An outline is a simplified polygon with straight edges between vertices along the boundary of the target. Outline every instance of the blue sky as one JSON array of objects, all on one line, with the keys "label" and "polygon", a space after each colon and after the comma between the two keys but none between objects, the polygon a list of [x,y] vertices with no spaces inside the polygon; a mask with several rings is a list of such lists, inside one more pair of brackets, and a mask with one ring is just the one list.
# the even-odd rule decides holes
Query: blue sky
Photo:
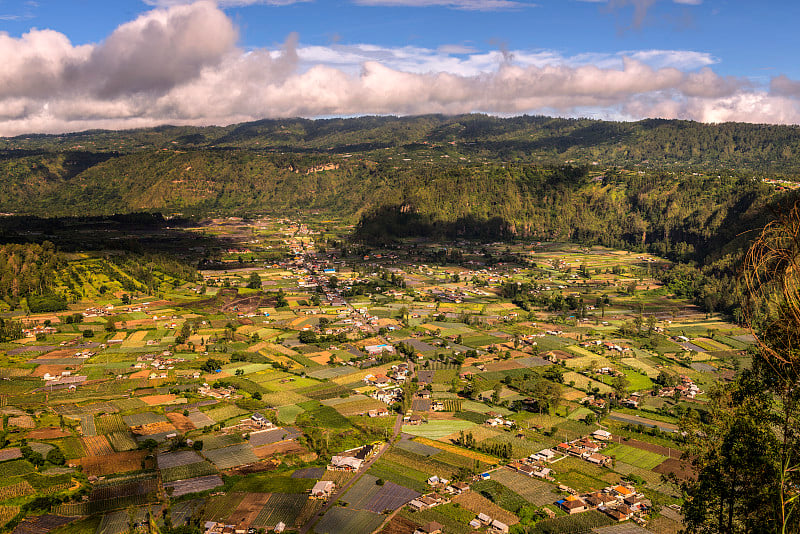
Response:
[{"label": "blue sky", "polygon": [[[321,116],[378,113],[402,114],[479,111],[500,114],[538,113],[631,120],[653,116],[718,122],[728,120],[800,123],[800,66],[793,56],[800,42],[795,26],[800,14],[800,2],[771,2],[756,10],[751,2],[715,0],[331,0],[222,0],[217,4],[187,0],[0,0],[0,56],[16,58],[6,73],[11,88],[3,92],[3,72],[0,76],[0,136],[29,131],[64,131],[85,127],[125,127],[164,123],[217,123],[275,116]],[[179,40],[180,52],[166,52]]]}]

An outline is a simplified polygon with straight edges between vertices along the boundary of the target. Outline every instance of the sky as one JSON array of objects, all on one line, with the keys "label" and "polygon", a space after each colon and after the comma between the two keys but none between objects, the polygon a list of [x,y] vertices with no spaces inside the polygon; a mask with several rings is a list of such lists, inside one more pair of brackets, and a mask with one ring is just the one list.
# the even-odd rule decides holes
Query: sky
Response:
[{"label": "sky", "polygon": [[675,118],[714,123],[729,121],[786,124],[800,124],[800,65],[795,56],[800,47],[800,1],[778,0],[758,4],[743,0],[85,0],[0,0],[0,136],[79,131],[92,128],[120,129],[168,124],[222,125],[267,118],[482,112],[502,116],[529,114],[621,120]]}]

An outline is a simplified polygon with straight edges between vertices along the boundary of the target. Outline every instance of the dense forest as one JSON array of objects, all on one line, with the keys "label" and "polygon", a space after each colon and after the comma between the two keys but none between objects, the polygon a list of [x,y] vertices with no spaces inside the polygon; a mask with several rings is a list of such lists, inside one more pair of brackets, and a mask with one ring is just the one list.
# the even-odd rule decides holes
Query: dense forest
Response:
[{"label": "dense forest", "polygon": [[605,165],[629,166],[634,164],[715,169],[723,167],[782,173],[795,177],[800,159],[800,129],[796,126],[758,125],[742,123],[706,124],[688,121],[651,119],[635,122],[615,122],[584,119],[565,119],[537,116],[501,118],[472,114],[455,116],[432,115],[412,117],[368,117],[313,120],[299,119],[265,120],[222,127],[162,127],[123,131],[91,131],[60,135],[31,135],[0,139],[0,150],[14,158],[20,155],[36,156],[46,153],[70,153],[69,157],[60,161],[50,159],[37,163],[41,171],[74,174],[107,158],[156,150],[241,150],[306,154],[365,154],[391,149],[439,145],[464,156],[484,157],[506,161],[540,161],[546,163],[562,163],[566,160]]}]

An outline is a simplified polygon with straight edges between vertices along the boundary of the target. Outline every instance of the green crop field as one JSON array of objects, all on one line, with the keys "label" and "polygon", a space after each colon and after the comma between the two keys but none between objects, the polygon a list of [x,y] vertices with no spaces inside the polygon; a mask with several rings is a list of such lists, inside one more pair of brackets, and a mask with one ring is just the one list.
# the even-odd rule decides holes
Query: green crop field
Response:
[{"label": "green crop field", "polygon": [[337,507],[333,507],[326,513],[314,527],[314,532],[321,534],[348,534],[372,532],[381,524],[384,518],[382,515],[362,510],[350,510],[346,508]]},{"label": "green crop field", "polygon": [[218,469],[227,469],[238,466],[248,464],[255,463],[259,461],[249,444],[244,443],[217,449],[203,451],[203,455],[213,463]]},{"label": "green crop field", "polygon": [[127,426],[119,414],[98,415],[95,420],[95,425],[97,433],[101,435],[107,435],[116,432],[124,432],[128,430]]},{"label": "green crop field", "polygon": [[492,473],[492,479],[505,486],[531,503],[537,506],[541,506],[555,502],[558,498],[557,488],[551,483],[519,473],[507,468],[503,468]]},{"label": "green crop field", "polygon": [[203,440],[204,446],[204,450],[216,449],[238,444],[243,442],[243,438],[237,434],[220,434],[222,435],[210,436],[205,436]]},{"label": "green crop field", "polygon": [[303,508],[308,501],[308,496],[304,494],[290,493],[273,493],[269,498],[266,504],[253,522],[253,526],[259,528],[270,527],[274,527],[277,523],[282,522],[290,527],[294,525]]},{"label": "green crop field", "polygon": [[203,520],[210,521],[225,521],[231,514],[243,499],[245,495],[244,493],[227,493],[229,494],[218,496],[213,496],[207,499],[205,505],[202,515]]},{"label": "green crop field", "polygon": [[185,465],[183,465],[162,469],[161,472],[163,482],[171,482],[179,480],[185,480],[191,478],[214,474],[218,471],[207,461],[203,461]]},{"label": "green crop field", "polygon": [[218,422],[223,422],[229,419],[247,414],[248,412],[237,407],[237,406],[230,405],[211,409],[205,412],[205,415]]},{"label": "green crop field", "polygon": [[596,528],[615,524],[616,522],[608,516],[596,510],[591,510],[583,513],[563,516],[545,520],[537,524],[530,532],[537,534],[571,534],[577,532],[589,532]]},{"label": "green crop field", "polygon": [[613,444],[602,452],[609,456],[613,456],[616,460],[648,470],[652,469],[668,458],[658,454],[622,444]]},{"label": "green crop field", "polygon": [[311,489],[316,481],[314,479],[292,478],[289,476],[277,475],[267,473],[250,476],[239,481],[233,486],[233,491],[238,491],[252,493],[271,493],[276,492],[297,494],[301,494]]},{"label": "green crop field", "polygon": [[495,480],[481,480],[471,485],[472,490],[477,492],[508,511],[515,512],[520,508],[529,504],[526,499],[506,486]]},{"label": "green crop field", "polygon": [[466,431],[477,426],[473,422],[461,420],[433,420],[419,425],[403,425],[402,432],[416,436],[425,437],[431,439],[439,439],[462,430]]}]

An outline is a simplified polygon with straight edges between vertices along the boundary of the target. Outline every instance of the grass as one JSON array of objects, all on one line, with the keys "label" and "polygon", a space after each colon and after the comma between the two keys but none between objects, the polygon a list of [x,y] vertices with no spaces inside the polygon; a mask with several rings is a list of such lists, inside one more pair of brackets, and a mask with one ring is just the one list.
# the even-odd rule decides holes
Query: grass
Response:
[{"label": "grass", "polygon": [[290,405],[282,406],[278,408],[278,413],[277,413],[279,422],[285,424],[294,424],[298,415],[304,412],[304,410],[295,404]]},{"label": "grass", "polygon": [[389,462],[382,458],[369,469],[368,473],[374,477],[383,479],[420,492],[425,492],[428,488],[426,482],[428,475],[400,465]]},{"label": "grass", "polygon": [[636,371],[629,369],[623,369],[621,370],[629,382],[629,386],[628,387],[629,391],[639,391],[651,389],[654,385],[651,379],[646,374],[644,375]]},{"label": "grass", "polygon": [[348,419],[332,408],[328,406],[318,406],[315,408],[309,409],[305,412],[297,415],[296,418],[297,423],[310,426],[315,426],[319,428],[332,429],[346,429],[352,426]]},{"label": "grass", "polygon": [[0,475],[4,479],[24,475],[33,472],[33,467],[30,463],[23,459],[19,459],[15,460],[9,461],[0,464]]},{"label": "grass", "polygon": [[613,388],[601,382],[585,376],[573,371],[564,373],[564,384],[571,384],[574,382],[573,386],[579,389],[586,390],[598,388],[600,393],[609,393],[613,391]]}]

